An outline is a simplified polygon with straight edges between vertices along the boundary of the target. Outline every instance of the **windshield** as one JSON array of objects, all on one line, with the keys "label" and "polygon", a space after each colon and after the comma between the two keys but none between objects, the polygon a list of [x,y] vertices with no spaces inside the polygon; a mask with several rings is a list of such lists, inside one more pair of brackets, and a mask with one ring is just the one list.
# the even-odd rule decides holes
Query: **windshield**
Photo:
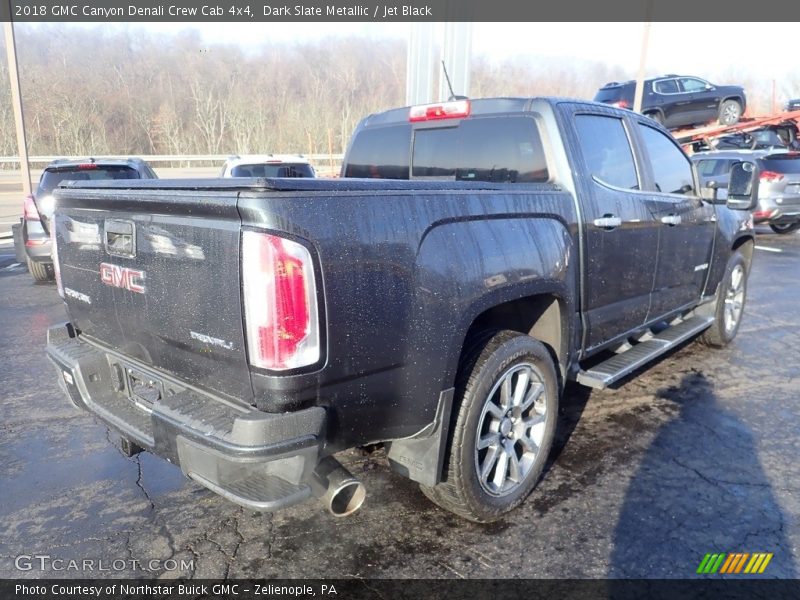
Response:
[{"label": "windshield", "polygon": [[305,163],[287,163],[265,164],[244,164],[235,166],[231,170],[231,177],[244,177],[275,178],[284,177],[291,178],[314,177],[314,173],[310,165]]},{"label": "windshield", "polygon": [[37,195],[43,195],[50,194],[61,182],[73,180],[80,181],[112,179],[139,179],[140,175],[136,170],[126,166],[110,166],[94,168],[80,168],[76,166],[62,168],[46,169],[43,173],[39,183]]}]

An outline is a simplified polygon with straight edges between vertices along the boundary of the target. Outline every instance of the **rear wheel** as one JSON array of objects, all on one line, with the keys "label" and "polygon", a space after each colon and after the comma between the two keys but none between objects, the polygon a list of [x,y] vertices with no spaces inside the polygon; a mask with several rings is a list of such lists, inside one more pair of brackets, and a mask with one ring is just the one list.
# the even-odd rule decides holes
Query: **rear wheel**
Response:
[{"label": "rear wheel", "polygon": [[459,375],[459,403],[450,441],[445,480],[431,488],[422,486],[423,493],[439,506],[475,522],[494,521],[523,502],[536,485],[546,462],[555,432],[558,408],[558,387],[555,366],[546,346],[529,336],[510,331],[501,331],[490,338],[480,349],[474,364],[465,363]]},{"label": "rear wheel", "polygon": [[733,125],[739,122],[742,111],[741,105],[735,100],[726,100],[720,105],[719,118],[719,123],[723,125]]},{"label": "rear wheel", "polygon": [[800,222],[794,222],[796,223],[773,224],[769,224],[770,228],[777,234],[787,234],[792,233],[800,229]]},{"label": "rear wheel", "polygon": [[713,321],[711,326],[703,334],[701,338],[706,344],[717,347],[724,347],[734,339],[738,331],[743,314],[746,298],[747,274],[747,264],[742,254],[736,251],[729,261],[724,277],[719,289]]},{"label": "rear wheel", "polygon": [[54,274],[52,266],[42,263],[33,261],[29,258],[27,258],[27,268],[36,282],[41,282],[52,281],[54,278]]}]

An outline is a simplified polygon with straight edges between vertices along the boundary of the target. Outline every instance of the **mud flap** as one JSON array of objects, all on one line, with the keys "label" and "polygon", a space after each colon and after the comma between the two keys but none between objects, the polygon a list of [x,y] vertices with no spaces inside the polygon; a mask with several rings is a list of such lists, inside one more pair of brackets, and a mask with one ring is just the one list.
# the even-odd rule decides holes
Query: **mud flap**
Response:
[{"label": "mud flap", "polygon": [[441,392],[435,418],[431,424],[418,434],[410,438],[395,440],[386,443],[387,456],[393,470],[423,485],[431,487],[439,483],[443,469],[445,452],[447,445],[454,392],[454,388],[450,388]]}]

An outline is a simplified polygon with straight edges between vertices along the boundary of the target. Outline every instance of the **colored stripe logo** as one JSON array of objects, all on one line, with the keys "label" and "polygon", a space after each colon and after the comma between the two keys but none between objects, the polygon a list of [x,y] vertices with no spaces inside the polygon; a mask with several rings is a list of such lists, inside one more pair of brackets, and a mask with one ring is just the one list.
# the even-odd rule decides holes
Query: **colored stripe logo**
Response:
[{"label": "colored stripe logo", "polygon": [[707,553],[696,570],[696,574],[763,574],[774,553]]}]

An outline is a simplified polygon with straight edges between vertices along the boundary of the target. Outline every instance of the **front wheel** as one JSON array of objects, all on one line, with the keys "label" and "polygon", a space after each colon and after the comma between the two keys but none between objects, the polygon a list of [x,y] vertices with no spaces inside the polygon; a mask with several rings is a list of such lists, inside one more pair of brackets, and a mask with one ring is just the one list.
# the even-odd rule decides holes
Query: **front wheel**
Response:
[{"label": "front wheel", "polygon": [[473,365],[464,364],[459,375],[458,408],[450,440],[444,481],[431,488],[422,486],[423,493],[439,506],[475,522],[492,522],[522,503],[536,485],[545,465],[555,433],[558,409],[558,385],[555,366],[549,352],[543,344],[526,335],[510,331],[501,331],[490,338],[480,351]]},{"label": "front wheel", "polygon": [[704,333],[701,338],[706,344],[716,347],[724,347],[734,339],[738,331],[743,314],[746,298],[747,278],[748,274],[746,261],[741,253],[736,251],[731,258],[726,268],[725,275],[718,291],[713,323]]},{"label": "front wheel", "polygon": [[773,232],[780,234],[787,234],[792,233],[800,229],[800,222],[794,222],[796,223],[772,224],[769,225]]}]

